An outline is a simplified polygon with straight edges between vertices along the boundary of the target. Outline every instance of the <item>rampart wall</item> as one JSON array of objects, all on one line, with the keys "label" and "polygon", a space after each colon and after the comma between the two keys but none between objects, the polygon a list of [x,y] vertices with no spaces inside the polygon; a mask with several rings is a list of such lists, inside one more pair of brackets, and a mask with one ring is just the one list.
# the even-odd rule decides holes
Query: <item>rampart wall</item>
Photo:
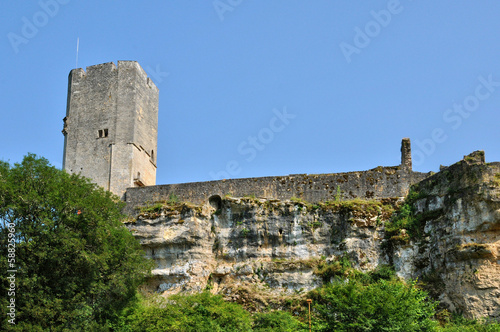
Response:
[{"label": "rampart wall", "polygon": [[174,194],[180,201],[187,201],[198,204],[207,203],[210,197],[214,195],[223,196],[227,194],[237,197],[248,195],[264,198],[285,200],[295,197],[311,202],[335,200],[339,194],[341,199],[378,199],[392,197],[402,197],[406,195],[411,185],[425,179],[429,174],[406,170],[399,166],[393,167],[378,167],[371,170],[364,171],[330,174],[300,174],[284,176],[236,179],[213,181],[163,185],[133,188],[128,188],[125,196],[126,206],[125,212],[131,214],[139,207],[161,201],[166,201]]}]

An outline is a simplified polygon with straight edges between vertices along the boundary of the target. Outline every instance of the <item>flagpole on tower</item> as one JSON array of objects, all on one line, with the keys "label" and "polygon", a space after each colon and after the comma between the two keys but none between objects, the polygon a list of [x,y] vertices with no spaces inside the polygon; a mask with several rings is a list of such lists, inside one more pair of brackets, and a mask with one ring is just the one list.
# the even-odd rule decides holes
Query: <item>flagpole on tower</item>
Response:
[{"label": "flagpole on tower", "polygon": [[75,69],[79,68],[78,67],[78,60],[79,44],[79,36],[77,39],[76,54],[76,62]]}]

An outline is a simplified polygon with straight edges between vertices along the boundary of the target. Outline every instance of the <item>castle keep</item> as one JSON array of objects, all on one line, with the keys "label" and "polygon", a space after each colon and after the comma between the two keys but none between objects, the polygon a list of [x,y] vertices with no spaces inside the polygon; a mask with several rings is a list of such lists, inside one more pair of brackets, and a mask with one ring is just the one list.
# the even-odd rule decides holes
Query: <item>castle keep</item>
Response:
[{"label": "castle keep", "polygon": [[119,61],[117,66],[112,62],[88,67],[86,72],[81,68],[72,70],[69,75],[67,107],[63,133],[65,138],[64,149],[63,169],[69,173],[78,173],[93,180],[98,185],[122,197],[127,187],[154,186],[156,179],[157,127],[158,119],[158,89],[136,61]]}]

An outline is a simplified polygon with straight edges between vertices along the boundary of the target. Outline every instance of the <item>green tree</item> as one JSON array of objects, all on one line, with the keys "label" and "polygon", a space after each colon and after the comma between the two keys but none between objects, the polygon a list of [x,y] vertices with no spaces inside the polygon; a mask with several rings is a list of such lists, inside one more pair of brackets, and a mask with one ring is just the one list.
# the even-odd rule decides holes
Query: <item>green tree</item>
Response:
[{"label": "green tree", "polygon": [[174,332],[241,332],[252,331],[252,320],[250,315],[241,305],[224,301],[221,296],[212,295],[208,291],[194,295],[175,295],[167,299],[160,297],[153,297],[140,303],[124,318],[124,322],[118,330],[122,331],[145,332],[165,331]]},{"label": "green tree", "polygon": [[[145,259],[139,244],[122,224],[121,203],[117,197],[77,175],[70,175],[49,165],[47,160],[30,154],[19,164],[12,166],[0,161],[0,267],[2,271],[0,281],[0,313],[2,317],[1,329],[74,331],[99,329],[118,317],[121,310],[135,295],[137,286],[142,282],[151,269],[151,262]],[[7,322],[7,305],[11,297],[8,293],[11,279],[7,279],[6,270],[15,270],[15,288],[16,326]],[[15,243],[15,263],[8,262],[8,243]]]},{"label": "green tree", "polygon": [[428,300],[425,292],[416,288],[413,283],[408,284],[395,280],[387,280],[381,279],[375,282],[366,284],[355,279],[353,280],[338,280],[310,293],[312,297],[321,327],[320,331],[434,331],[438,323],[430,319],[434,316],[436,303]]}]

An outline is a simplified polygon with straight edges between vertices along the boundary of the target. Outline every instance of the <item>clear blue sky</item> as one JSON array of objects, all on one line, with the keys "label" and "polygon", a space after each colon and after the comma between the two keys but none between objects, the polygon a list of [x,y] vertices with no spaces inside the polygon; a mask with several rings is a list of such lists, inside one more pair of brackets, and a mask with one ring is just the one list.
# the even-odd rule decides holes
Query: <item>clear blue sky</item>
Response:
[{"label": "clear blue sky", "polygon": [[46,157],[54,166],[61,167],[63,150],[62,119],[65,115],[68,73],[76,63],[76,41],[80,37],[78,68],[118,60],[137,60],[160,89],[157,184],[212,180],[222,176],[232,178],[309,173],[328,173],[371,169],[379,165],[396,165],[400,163],[400,142],[403,137],[411,137],[414,154],[414,170],[437,171],[440,164],[448,165],[477,149],[485,149],[487,161],[500,161],[500,2],[496,0],[482,1],[409,1],[256,0],[180,1],[109,1],[44,0],[38,1],[2,1],[0,28],[0,120],[0,159],[17,163],[28,151]]}]

